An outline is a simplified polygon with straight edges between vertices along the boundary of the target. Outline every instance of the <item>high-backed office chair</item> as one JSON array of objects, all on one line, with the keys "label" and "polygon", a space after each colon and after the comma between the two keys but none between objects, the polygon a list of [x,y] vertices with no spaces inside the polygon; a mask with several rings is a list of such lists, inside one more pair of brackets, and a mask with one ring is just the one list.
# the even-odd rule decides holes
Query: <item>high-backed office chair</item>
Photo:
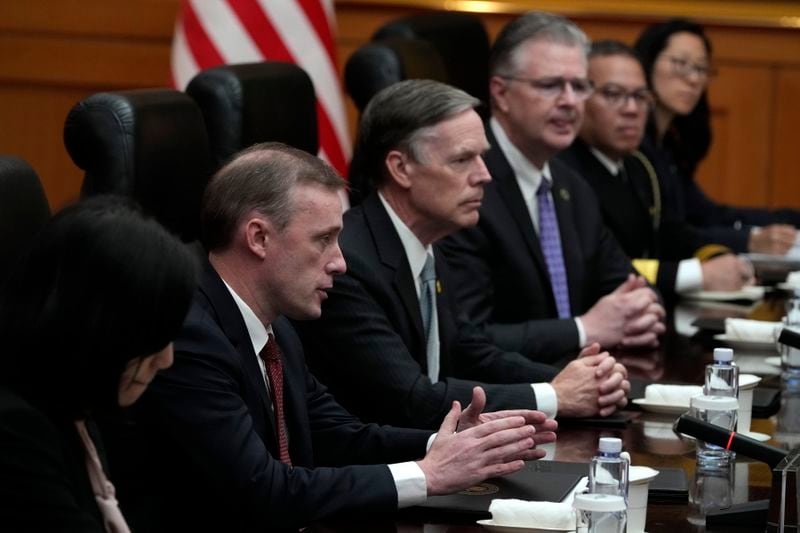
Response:
[{"label": "high-backed office chair", "polygon": [[0,155],[0,286],[14,264],[26,249],[30,241],[39,232],[50,217],[50,211],[46,197],[38,176],[32,167],[21,158],[10,155]]},{"label": "high-backed office chair", "polygon": [[[347,90],[360,112],[364,110],[372,97],[381,90],[394,83],[408,79],[431,79],[448,83],[447,74],[442,61],[436,51],[430,43],[418,39],[400,38],[391,38],[365,44],[355,51],[348,60],[345,67],[345,82]],[[372,189],[371,182],[362,167],[362,159],[359,147],[355,145],[349,173],[351,205],[357,205]]]},{"label": "high-backed office chair", "polygon": [[200,205],[203,189],[213,169],[204,122],[200,110],[192,99],[183,93],[166,88],[94,94],[80,102],[70,111],[65,124],[64,139],[67,150],[76,165],[85,171],[81,194],[116,193],[134,198],[162,224],[188,242],[198,238]]},{"label": "high-backed office chair", "polygon": [[229,65],[205,70],[196,75],[185,90],[199,105],[206,124],[211,150],[217,165],[221,165],[239,150],[256,143],[270,141],[278,141],[317,155],[318,149],[316,98],[312,81],[302,68],[292,64],[276,62]]},{"label": "high-backed office chair", "polygon": [[369,101],[376,93],[394,83],[408,79],[432,79],[444,82],[449,81],[445,66],[438,53],[430,43],[419,39],[407,38],[388,38],[363,45],[352,54],[345,65],[345,85],[348,92],[359,110],[363,111]]},{"label": "high-backed office chair", "polygon": [[406,16],[389,22],[376,31],[372,40],[400,37],[405,38],[416,38],[429,42],[436,50],[443,61],[450,83],[487,103],[488,99],[488,66],[490,45],[488,35],[480,18],[472,14],[455,12],[436,12]]}]

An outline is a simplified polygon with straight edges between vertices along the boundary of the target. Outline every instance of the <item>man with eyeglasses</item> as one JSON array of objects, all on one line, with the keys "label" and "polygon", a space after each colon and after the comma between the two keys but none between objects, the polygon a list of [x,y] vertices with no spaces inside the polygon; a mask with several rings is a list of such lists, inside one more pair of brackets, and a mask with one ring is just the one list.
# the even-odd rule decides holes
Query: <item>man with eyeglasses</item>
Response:
[{"label": "man with eyeglasses", "polygon": [[593,93],[587,74],[588,39],[578,27],[560,16],[533,11],[511,22],[500,33],[490,55],[490,85],[492,116],[486,131],[491,147],[484,159],[494,181],[486,186],[478,225],[450,236],[441,243],[455,277],[460,301],[474,322],[481,324],[496,344],[547,362],[575,352],[593,341],[610,348],[619,345],[628,347],[655,346],[662,331],[664,311],[656,294],[634,270],[629,259],[602,220],[599,204],[588,184],[553,156],[573,143],[579,129],[586,99]]},{"label": "man with eyeglasses", "polygon": [[[601,41],[593,44],[589,57],[588,73],[596,91],[586,102],[586,112],[579,136],[571,147],[557,156],[584,178],[594,189],[600,202],[604,220],[629,256],[635,257],[634,266],[665,294],[683,293],[694,290],[738,290],[753,277],[751,266],[722,247],[713,245],[694,228],[671,217],[669,210],[664,208],[660,192],[659,178],[652,163],[637,149],[643,138],[647,117],[654,101],[640,63],[632,49],[619,41]],[[707,260],[702,263],[694,254]]]}]

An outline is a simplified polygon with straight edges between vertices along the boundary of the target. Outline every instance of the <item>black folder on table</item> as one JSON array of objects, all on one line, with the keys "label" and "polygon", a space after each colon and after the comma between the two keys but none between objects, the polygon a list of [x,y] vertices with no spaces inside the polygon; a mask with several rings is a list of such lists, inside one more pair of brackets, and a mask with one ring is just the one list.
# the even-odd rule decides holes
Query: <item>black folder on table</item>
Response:
[{"label": "black folder on table", "polygon": [[[491,500],[498,498],[504,499],[513,498],[534,501],[543,501],[558,502],[566,497],[582,477],[588,475],[588,464],[578,463],[566,463],[551,461],[531,461],[519,472],[500,478],[491,478],[471,488],[452,495],[430,497],[420,507],[427,511],[449,515],[458,515],[476,520],[492,518],[488,511]],[[576,465],[565,470],[559,465]]]},{"label": "black folder on table", "polygon": [[[526,463],[526,467],[519,472],[502,478],[492,478],[467,490],[452,495],[431,497],[416,509],[429,513],[442,514],[448,517],[457,516],[474,520],[492,518],[488,511],[491,501],[497,498],[504,499],[513,498],[534,501],[560,502],[567,496],[581,478],[588,475],[589,463],[583,463],[539,460]],[[683,503],[688,501],[688,480],[684,470],[676,468],[657,468],[660,473],[649,485],[650,504],[667,503]]]}]

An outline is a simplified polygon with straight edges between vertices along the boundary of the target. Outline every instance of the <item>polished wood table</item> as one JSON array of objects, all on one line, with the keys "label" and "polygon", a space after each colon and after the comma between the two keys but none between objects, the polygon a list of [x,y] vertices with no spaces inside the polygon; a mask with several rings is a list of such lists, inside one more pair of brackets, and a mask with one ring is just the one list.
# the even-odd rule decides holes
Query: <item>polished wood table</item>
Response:
[{"label": "polished wood table", "polygon": [[[667,467],[684,469],[688,477],[690,489],[690,503],[678,505],[649,504],[646,527],[647,533],[694,531],[704,531],[702,506],[737,503],[769,498],[772,472],[767,465],[739,456],[729,472],[724,475],[695,472],[695,441],[679,438],[671,429],[675,416],[641,412],[637,418],[623,429],[611,429],[565,425],[559,429],[557,441],[547,455],[551,459],[574,462],[588,462],[595,453],[598,440],[603,435],[623,438],[625,449],[631,453],[633,464],[650,466],[657,469]],[[699,335],[690,338],[677,332],[671,323],[660,348],[652,353],[616,353],[617,357],[625,362],[632,377],[652,381],[702,384],[705,366],[711,359],[714,342],[712,337]],[[425,533],[487,532],[485,528],[473,523],[439,523],[414,510],[405,510],[390,516],[361,516],[341,517],[312,526],[308,531],[323,532],[359,531]],[[679,307],[673,315],[686,324],[686,316],[745,316],[746,310],[732,307],[695,305]],[[775,415],[769,419],[753,419],[752,431],[774,435],[780,418]],[[784,447],[795,443],[800,433],[784,432]],[[779,376],[764,377],[762,384],[780,386]],[[776,313],[783,307],[780,303],[766,302]],[[773,440],[769,444],[781,446],[780,442]]]}]

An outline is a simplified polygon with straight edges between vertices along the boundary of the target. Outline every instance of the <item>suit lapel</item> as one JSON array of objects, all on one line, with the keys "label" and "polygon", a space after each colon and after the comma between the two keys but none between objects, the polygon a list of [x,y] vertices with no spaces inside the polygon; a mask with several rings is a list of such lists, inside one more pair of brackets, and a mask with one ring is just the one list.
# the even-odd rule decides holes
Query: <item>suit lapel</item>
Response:
[{"label": "suit lapel", "polygon": [[[414,333],[417,346],[425,346],[422,321],[416,288],[409,264],[399,237],[377,193],[371,195],[363,202],[362,207],[366,221],[373,238],[379,258],[385,268],[384,275],[388,276],[414,327]],[[424,367],[428,366],[424,358],[419,363]],[[419,353],[419,350],[411,350],[411,353]]]},{"label": "suit lapel", "polygon": [[654,203],[653,198],[654,191],[652,189],[653,185],[647,172],[640,161],[633,156],[626,156],[623,161],[624,166],[635,191],[635,194],[640,203],[641,208],[648,214],[648,217],[652,223],[654,228],[657,226],[657,222],[651,209]]},{"label": "suit lapel", "polygon": [[569,291],[571,310],[580,309],[580,301],[581,287],[575,278],[577,269],[575,267],[582,263],[581,242],[574,223],[575,217],[572,200],[572,192],[561,175],[562,169],[557,161],[550,161],[550,168],[551,176],[553,180],[552,197],[559,227],[559,232]]},{"label": "suit lapel", "polygon": [[437,275],[436,293],[437,311],[439,334],[440,347],[439,351],[440,355],[440,376],[452,375],[454,371],[451,359],[452,347],[454,340],[457,336],[457,329],[456,318],[453,314],[450,306],[449,295],[445,293],[447,284],[443,281],[449,279],[448,267],[445,259],[434,244],[433,248]]},{"label": "suit lapel", "polygon": [[264,408],[265,418],[271,426],[270,431],[264,431],[263,437],[272,440],[273,446],[277,449],[274,415],[265,385],[262,371],[259,365],[243,318],[234,300],[221,278],[209,263],[207,263],[200,287],[201,292],[205,294],[214,310],[218,322],[224,333],[241,357],[245,375],[243,379],[247,381],[250,388],[255,391],[261,404]]},{"label": "suit lapel", "polygon": [[487,123],[486,132],[489,142],[492,147],[485,157],[485,161],[488,168],[492,169],[492,178],[495,182],[498,191],[516,225],[522,234],[524,242],[546,279],[549,279],[546,264],[538,237],[534,228],[526,202],[520,190],[514,173],[508,161],[499,146],[490,128]]}]

